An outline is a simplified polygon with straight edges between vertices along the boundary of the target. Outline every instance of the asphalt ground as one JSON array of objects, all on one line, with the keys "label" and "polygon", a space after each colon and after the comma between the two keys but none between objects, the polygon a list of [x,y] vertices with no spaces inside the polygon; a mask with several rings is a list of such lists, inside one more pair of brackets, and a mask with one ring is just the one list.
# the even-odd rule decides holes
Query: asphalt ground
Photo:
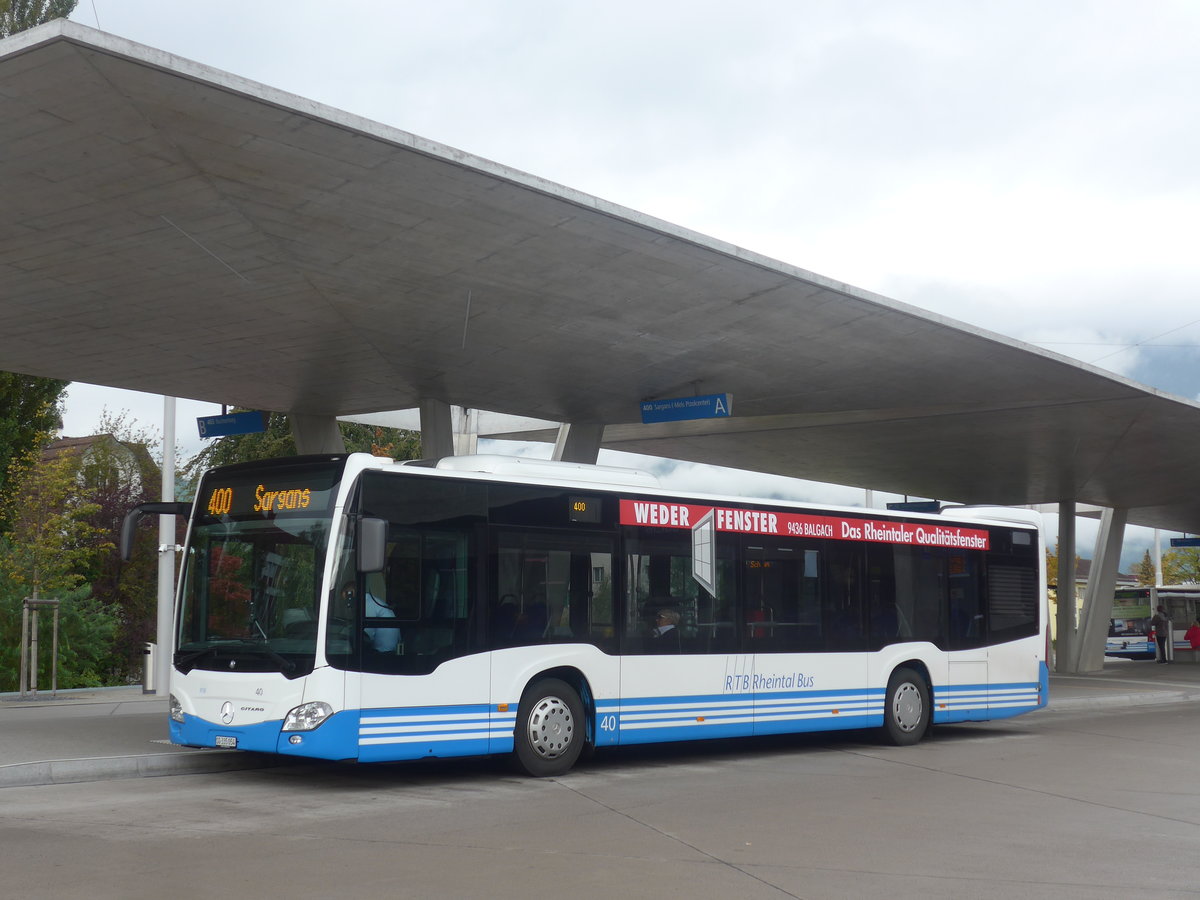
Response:
[{"label": "asphalt ground", "polygon": [[[141,686],[81,690],[39,691],[36,695],[0,694],[0,788],[227,771],[293,764],[298,761],[242,751],[202,750],[171,745],[167,737],[167,705],[165,697],[143,693]],[[1028,715],[1033,717],[1109,708],[1200,703],[1200,664],[1179,662],[1165,666],[1146,661],[1107,660],[1099,673],[1084,675],[1050,675],[1050,706]]]}]

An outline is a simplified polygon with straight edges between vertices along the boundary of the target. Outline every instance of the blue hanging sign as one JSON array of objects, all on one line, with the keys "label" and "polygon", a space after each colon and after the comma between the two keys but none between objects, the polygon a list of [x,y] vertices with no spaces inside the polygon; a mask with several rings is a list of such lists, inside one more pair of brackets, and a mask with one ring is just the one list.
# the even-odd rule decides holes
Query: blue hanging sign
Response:
[{"label": "blue hanging sign", "polygon": [[726,417],[731,416],[732,404],[732,394],[717,394],[677,398],[649,400],[641,403],[641,415],[643,424]]},{"label": "blue hanging sign", "polygon": [[234,435],[260,433],[266,430],[269,413],[261,411],[249,411],[223,415],[197,418],[199,437],[204,439]]}]

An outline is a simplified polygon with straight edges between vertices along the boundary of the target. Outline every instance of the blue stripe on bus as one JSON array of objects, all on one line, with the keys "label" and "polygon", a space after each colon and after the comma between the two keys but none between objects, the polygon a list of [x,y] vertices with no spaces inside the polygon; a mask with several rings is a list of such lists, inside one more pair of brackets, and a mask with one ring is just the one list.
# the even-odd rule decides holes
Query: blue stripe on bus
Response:
[{"label": "blue stripe on bus", "polygon": [[516,719],[516,704],[511,704],[511,712],[500,712],[490,704],[473,704],[460,706],[369,709],[361,713],[357,735],[358,755],[361,761],[397,760],[437,757],[479,755],[511,751],[513,745],[513,730]]},{"label": "blue stripe on bus", "polygon": [[785,691],[766,693],[642,697],[608,702],[596,711],[602,715],[615,714],[620,744],[628,744],[794,732],[861,728],[882,725],[883,691],[878,689],[848,689],[824,691]]},{"label": "blue stripe on bus", "polygon": [[883,712],[874,713],[860,713],[852,715],[838,714],[820,718],[757,722],[755,724],[755,734],[760,735],[873,728],[883,725]]},{"label": "blue stripe on bus", "polygon": [[940,724],[967,721],[979,721],[1011,717],[1045,705],[1048,686],[1048,672],[1043,665],[1041,682],[1028,682],[945,686],[935,687],[933,699],[934,712],[933,723]]},{"label": "blue stripe on bus", "polygon": [[[597,715],[614,717],[613,727],[621,744],[779,733],[877,727],[883,724],[885,691],[879,688],[826,691],[799,691],[730,695],[657,696],[597,701]],[[1041,682],[1027,682],[941,686],[934,689],[933,720],[938,723],[1005,718],[1045,705],[1048,675]]]},{"label": "blue stripe on bus", "polygon": [[830,698],[853,697],[869,693],[883,694],[882,689],[859,688],[820,691],[814,690],[744,692],[740,693],[683,695],[635,697],[606,701],[611,704],[618,704],[624,707],[650,705],[666,703],[729,703],[750,702],[755,699],[770,698]]}]

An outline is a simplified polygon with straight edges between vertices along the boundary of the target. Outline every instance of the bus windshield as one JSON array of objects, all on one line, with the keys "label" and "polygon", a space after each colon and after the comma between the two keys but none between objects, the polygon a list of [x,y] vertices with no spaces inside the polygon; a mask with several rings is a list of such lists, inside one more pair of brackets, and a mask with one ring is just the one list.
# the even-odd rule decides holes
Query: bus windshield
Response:
[{"label": "bus windshield", "polygon": [[194,668],[251,671],[279,671],[289,678],[312,672],[315,657],[318,610],[319,573],[323,570],[329,524],[327,519],[292,519],[275,522],[234,522],[199,526],[194,530],[186,563],[180,613],[180,637],[174,663],[184,672]]},{"label": "bus windshield", "polygon": [[329,509],[341,469],[329,464],[248,468],[232,467],[209,474],[201,486],[183,570],[175,666],[185,673],[194,669],[261,672],[276,671],[292,679],[314,670],[320,589],[331,524]]}]

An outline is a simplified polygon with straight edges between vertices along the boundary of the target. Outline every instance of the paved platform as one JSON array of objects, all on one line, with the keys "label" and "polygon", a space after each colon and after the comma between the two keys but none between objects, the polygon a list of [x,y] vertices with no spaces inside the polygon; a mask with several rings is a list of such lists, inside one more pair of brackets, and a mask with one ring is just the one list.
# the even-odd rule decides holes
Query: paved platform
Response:
[{"label": "paved platform", "polygon": [[[167,738],[167,703],[165,697],[143,693],[140,686],[56,692],[55,696],[46,691],[22,698],[17,694],[0,694],[0,788],[233,770],[278,765],[295,764],[295,760],[239,751],[199,750],[171,745]],[[1100,673],[1077,676],[1052,675],[1050,707],[1033,715],[1118,707],[1170,704],[1200,704],[1200,664],[1179,662],[1168,666],[1140,661],[1108,660]]]},{"label": "paved platform", "polygon": [[56,692],[39,691],[37,695],[0,694],[0,788],[160,775],[209,772],[274,765],[274,760],[257,754],[186,748],[171,744],[168,739],[166,698],[143,693],[141,686]]}]

